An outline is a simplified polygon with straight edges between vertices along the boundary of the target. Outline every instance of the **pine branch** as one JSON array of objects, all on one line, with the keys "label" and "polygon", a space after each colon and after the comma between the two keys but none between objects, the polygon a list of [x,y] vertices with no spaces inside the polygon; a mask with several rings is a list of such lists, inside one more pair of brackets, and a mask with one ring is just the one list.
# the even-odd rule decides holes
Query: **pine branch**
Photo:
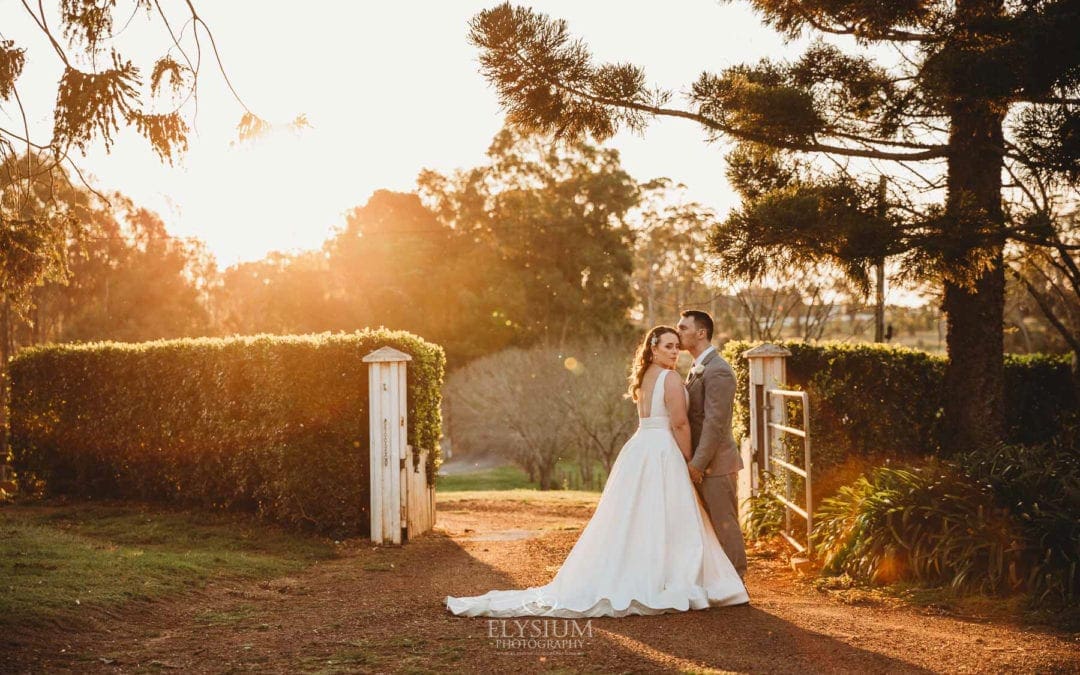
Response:
[{"label": "pine branch", "polygon": [[1015,269],[1010,267],[1015,278],[1022,283],[1030,295],[1035,301],[1046,318],[1060,333],[1074,352],[1080,354],[1080,338],[1073,334],[1055,314],[1049,302],[1022,273]]},{"label": "pine branch", "polygon": [[724,133],[740,140],[767,145],[787,150],[802,152],[818,152],[841,156],[896,161],[917,161],[945,157],[947,153],[947,146],[927,146],[931,148],[921,152],[905,153],[858,149],[842,146],[836,146],[818,142],[805,143],[769,137],[721,123],[709,117],[684,110],[600,97],[574,88],[558,80],[547,78],[549,84],[580,98],[599,105],[633,110],[657,116],[673,117],[691,120],[707,128]]}]

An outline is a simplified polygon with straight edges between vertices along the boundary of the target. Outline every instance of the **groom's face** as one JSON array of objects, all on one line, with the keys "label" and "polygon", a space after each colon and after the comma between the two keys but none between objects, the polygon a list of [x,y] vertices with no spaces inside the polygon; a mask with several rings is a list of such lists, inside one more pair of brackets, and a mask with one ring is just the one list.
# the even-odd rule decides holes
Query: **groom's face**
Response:
[{"label": "groom's face", "polygon": [[676,327],[679,334],[680,340],[684,349],[693,350],[704,338],[705,329],[699,329],[696,324],[693,317],[681,317]]}]

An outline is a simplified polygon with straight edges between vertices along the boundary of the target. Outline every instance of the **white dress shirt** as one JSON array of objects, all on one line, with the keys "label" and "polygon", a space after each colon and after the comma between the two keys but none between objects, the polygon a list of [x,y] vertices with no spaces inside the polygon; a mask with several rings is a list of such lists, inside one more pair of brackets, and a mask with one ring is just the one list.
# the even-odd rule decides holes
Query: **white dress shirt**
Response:
[{"label": "white dress shirt", "polygon": [[693,364],[695,367],[701,365],[708,354],[716,351],[715,346],[711,345],[704,351],[698,355]]}]

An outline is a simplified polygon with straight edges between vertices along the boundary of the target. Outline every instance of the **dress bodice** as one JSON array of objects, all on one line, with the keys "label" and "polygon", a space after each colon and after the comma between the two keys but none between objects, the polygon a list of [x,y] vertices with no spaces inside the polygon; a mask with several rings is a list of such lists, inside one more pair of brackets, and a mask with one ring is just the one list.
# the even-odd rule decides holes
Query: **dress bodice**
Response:
[{"label": "dress bodice", "polygon": [[669,414],[664,399],[664,386],[665,378],[669,375],[670,371],[664,369],[657,377],[652,389],[648,417],[641,417],[639,421],[642,428],[668,428],[670,423]]}]

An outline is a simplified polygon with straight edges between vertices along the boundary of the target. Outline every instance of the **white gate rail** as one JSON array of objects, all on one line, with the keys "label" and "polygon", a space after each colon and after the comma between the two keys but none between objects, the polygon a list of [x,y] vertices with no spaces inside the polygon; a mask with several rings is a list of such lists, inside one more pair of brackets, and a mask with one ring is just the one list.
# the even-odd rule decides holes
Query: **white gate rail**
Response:
[{"label": "white gate rail", "polygon": [[[808,392],[774,388],[765,390],[764,405],[766,422],[763,426],[764,440],[764,470],[775,475],[780,475],[774,467],[790,473],[783,473],[784,495],[772,493],[785,508],[784,528],[780,534],[800,552],[812,556],[813,511],[810,426],[810,406]],[[783,433],[802,438],[803,452],[803,468],[777,457],[773,450],[775,442],[781,440]],[[789,426],[783,423],[770,421],[778,418],[787,422],[786,399],[797,399],[801,401],[802,415],[802,429]],[[805,509],[794,502],[791,473],[801,477],[805,484]],[[802,517],[806,525],[806,541],[805,545],[794,537],[791,522],[792,512]],[[774,413],[775,401],[779,401],[779,410]]]}]

